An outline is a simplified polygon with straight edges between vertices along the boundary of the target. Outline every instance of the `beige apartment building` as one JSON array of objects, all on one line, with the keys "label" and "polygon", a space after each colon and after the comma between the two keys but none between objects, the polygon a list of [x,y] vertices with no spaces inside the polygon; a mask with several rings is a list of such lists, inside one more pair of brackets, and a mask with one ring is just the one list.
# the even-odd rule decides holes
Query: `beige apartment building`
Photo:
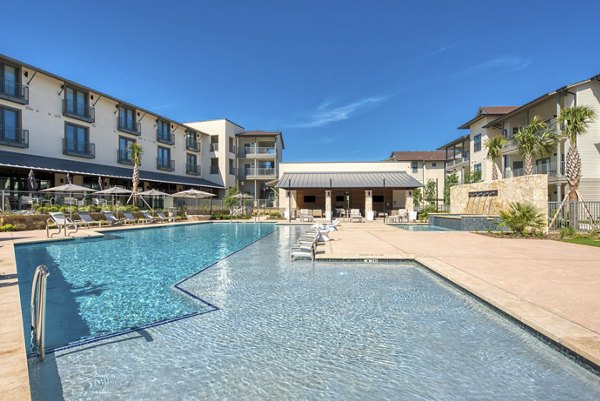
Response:
[{"label": "beige apartment building", "polygon": [[[192,187],[223,195],[225,189],[237,183],[237,135],[246,132],[242,127],[227,120],[218,120],[185,124],[15,59],[0,55],[0,188],[10,193],[9,205],[18,208],[19,198],[12,191],[27,190],[27,178],[30,170],[34,171],[38,189],[64,184],[68,173],[73,183],[95,189],[115,185],[131,187],[132,162],[126,149],[134,141],[142,146],[143,152],[140,170],[141,186],[144,190],[152,188],[171,193]],[[283,147],[280,145],[272,167],[276,171]],[[282,143],[280,132],[276,140]]]},{"label": "beige apartment building", "polygon": [[[503,177],[511,177],[523,175],[523,160],[512,140],[514,135],[519,128],[527,124],[534,116],[538,116],[547,123],[550,128],[560,132],[560,127],[554,122],[562,109],[578,105],[586,105],[595,110],[598,117],[593,123],[589,124],[587,133],[579,137],[577,144],[582,159],[582,177],[579,190],[584,200],[589,201],[600,201],[600,75],[569,85],[547,93],[508,113],[487,123],[483,128],[499,130],[510,142],[504,147],[502,161]],[[534,162],[534,174],[547,174],[549,186],[548,200],[553,201],[561,201],[568,189],[565,173],[565,157],[570,143],[563,139],[558,144],[554,152],[545,157],[538,157]]]},{"label": "beige apartment building", "polygon": [[445,175],[446,152],[439,150],[435,151],[393,151],[388,160],[396,162],[399,166],[401,170],[406,172],[424,185],[431,180],[436,183],[437,193],[437,198],[438,202],[443,202]]}]

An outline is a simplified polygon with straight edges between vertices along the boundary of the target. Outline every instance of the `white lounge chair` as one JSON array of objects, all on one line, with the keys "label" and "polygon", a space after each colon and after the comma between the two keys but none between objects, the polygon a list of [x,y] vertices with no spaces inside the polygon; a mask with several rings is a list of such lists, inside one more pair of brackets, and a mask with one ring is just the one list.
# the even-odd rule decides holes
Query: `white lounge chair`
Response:
[{"label": "white lounge chair", "polygon": [[141,212],[146,220],[145,223],[152,223],[156,221],[156,219],[148,212],[150,211],[145,210]]},{"label": "white lounge chair", "polygon": [[300,213],[299,218],[300,216],[300,221],[305,221],[310,222],[314,221],[314,218],[311,213],[308,209],[300,209]]},{"label": "white lounge chair", "polygon": [[362,216],[359,209],[351,209],[350,214],[350,218],[353,223],[355,220],[359,222],[362,222]]},{"label": "white lounge chair", "polygon": [[139,219],[135,218],[131,212],[123,212],[124,220],[125,223],[129,223],[134,224],[138,223]]},{"label": "white lounge chair", "polygon": [[100,227],[102,226],[102,222],[97,220],[93,219],[89,213],[87,212],[80,211],[78,213],[80,220],[75,220],[75,222],[79,225],[84,226],[89,229],[91,223],[92,224],[97,224],[99,228]]},{"label": "white lounge chair", "polygon": [[316,224],[311,227],[311,228],[320,230],[321,231],[337,231],[337,226],[339,225],[340,221],[339,219],[334,219],[331,223],[327,224]]},{"label": "white lounge chair", "polygon": [[156,211],[156,217],[162,222],[168,222],[169,220],[170,219],[166,216],[164,214],[162,211]]},{"label": "white lounge chair", "polygon": [[105,218],[109,223],[112,227],[112,225],[117,225],[122,224],[123,221],[121,219],[117,219],[112,213],[113,212],[103,211],[102,213]]},{"label": "white lounge chair", "polygon": [[[68,218],[61,212],[51,212],[49,218],[46,223],[46,230],[48,238],[52,238],[56,235],[60,234],[63,230],[65,237],[70,236],[78,231],[78,225],[74,222]],[[54,225],[58,228],[58,232],[50,234],[50,226]],[[73,230],[69,233],[69,226]]]},{"label": "white lounge chair", "polygon": [[415,222],[417,219],[417,211],[409,211],[408,214],[408,221],[411,222]]}]

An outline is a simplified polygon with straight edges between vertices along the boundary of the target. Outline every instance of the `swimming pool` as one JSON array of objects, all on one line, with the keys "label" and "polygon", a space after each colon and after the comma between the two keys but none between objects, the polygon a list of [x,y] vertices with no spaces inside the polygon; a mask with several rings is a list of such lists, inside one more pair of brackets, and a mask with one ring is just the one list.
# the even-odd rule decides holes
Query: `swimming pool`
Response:
[{"label": "swimming pool", "polygon": [[48,242],[31,245],[17,245],[15,249],[21,293],[25,338],[29,338],[29,303],[33,271],[38,264],[45,264],[50,272],[47,289],[46,346],[49,350],[72,343],[166,320],[179,318],[212,310],[213,306],[200,301],[172,287],[179,281],[270,233],[274,230],[275,224],[202,224],[156,227],[150,229],[113,231],[106,232],[104,238],[81,239],[73,241]]},{"label": "swimming pool", "polygon": [[596,400],[600,398],[600,380],[597,376],[482,304],[421,267],[411,263],[289,262],[290,247],[303,228],[282,225],[269,235],[183,282],[181,288],[220,309],[211,312],[48,355],[42,364],[30,358],[30,375],[34,399],[128,400],[133,399],[364,399],[457,400],[493,399]]},{"label": "swimming pool", "polygon": [[452,231],[451,229],[435,226],[423,224],[393,224],[393,226],[404,230],[411,231]]}]

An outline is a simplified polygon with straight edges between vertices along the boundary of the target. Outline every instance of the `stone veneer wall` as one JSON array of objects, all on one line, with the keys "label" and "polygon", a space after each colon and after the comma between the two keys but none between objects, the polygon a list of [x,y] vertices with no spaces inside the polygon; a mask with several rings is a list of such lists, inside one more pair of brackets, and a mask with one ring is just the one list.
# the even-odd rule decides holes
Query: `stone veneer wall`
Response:
[{"label": "stone veneer wall", "polygon": [[[511,202],[528,202],[533,204],[547,219],[548,209],[548,180],[547,175],[533,175],[509,178],[496,181],[459,185],[453,186],[450,190],[451,209],[449,213],[456,214],[482,214],[486,215],[497,216],[501,210],[508,209]],[[479,191],[486,191],[489,190],[498,190],[498,196],[478,199],[472,197],[470,202],[468,192]]]}]

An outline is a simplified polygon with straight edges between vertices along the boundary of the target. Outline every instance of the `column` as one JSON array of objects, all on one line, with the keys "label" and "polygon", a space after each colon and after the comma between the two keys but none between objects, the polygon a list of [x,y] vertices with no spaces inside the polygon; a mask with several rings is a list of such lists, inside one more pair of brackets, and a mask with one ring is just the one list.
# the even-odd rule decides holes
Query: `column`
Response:
[{"label": "column", "polygon": [[365,193],[365,216],[367,220],[373,220],[373,213],[372,202],[373,204],[372,195],[372,190],[366,190]]},{"label": "column", "polygon": [[325,216],[326,220],[331,221],[332,217],[331,197],[331,190],[326,190],[325,193]]},{"label": "column", "polygon": [[413,211],[414,205],[413,201],[413,197],[412,190],[407,190],[406,193],[406,197],[405,208],[408,212]]},{"label": "column", "polygon": [[556,184],[557,192],[557,200],[558,202],[562,202],[563,198],[562,191],[562,184],[558,183]]},{"label": "column", "polygon": [[559,140],[557,146],[557,150],[556,169],[556,175],[561,177],[562,173],[562,161],[561,163],[562,155],[562,140]]}]

